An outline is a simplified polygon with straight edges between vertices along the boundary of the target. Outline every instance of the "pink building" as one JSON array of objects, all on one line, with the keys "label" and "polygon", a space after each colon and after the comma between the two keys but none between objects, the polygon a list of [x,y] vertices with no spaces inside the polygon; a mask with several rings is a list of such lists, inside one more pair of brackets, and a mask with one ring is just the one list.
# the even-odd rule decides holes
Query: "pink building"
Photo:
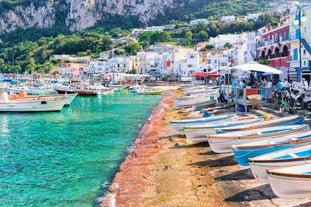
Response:
[{"label": "pink building", "polygon": [[257,49],[256,49],[258,60],[267,59],[269,62],[269,66],[279,69],[283,72],[279,77],[274,77],[274,79],[279,79],[283,80],[284,78],[288,78],[288,71],[290,67],[290,63],[288,61],[290,57],[290,35],[289,28],[290,30],[289,23],[289,18],[286,18],[280,21],[280,25],[274,28],[272,26],[268,25],[259,30],[260,34],[260,38],[257,41]]}]

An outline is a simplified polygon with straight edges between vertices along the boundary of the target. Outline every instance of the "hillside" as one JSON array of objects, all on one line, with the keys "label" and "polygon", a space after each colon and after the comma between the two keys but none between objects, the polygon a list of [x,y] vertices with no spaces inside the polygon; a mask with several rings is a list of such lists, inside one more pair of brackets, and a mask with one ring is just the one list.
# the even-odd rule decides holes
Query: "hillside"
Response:
[{"label": "hillside", "polygon": [[[0,3],[0,34],[4,34],[16,31],[18,29],[28,29],[32,28],[47,29],[53,29],[58,28],[57,31],[71,32],[99,26],[104,26],[110,29],[114,27],[121,27],[125,29],[147,25],[159,25],[175,21],[188,21],[198,18],[211,18],[216,19],[224,15],[235,15],[239,16],[251,13],[265,11],[270,8],[271,1],[267,0],[257,0],[253,1],[237,0],[141,0],[130,1],[126,0],[34,0],[2,0]],[[280,3],[283,1],[274,1]]]}]

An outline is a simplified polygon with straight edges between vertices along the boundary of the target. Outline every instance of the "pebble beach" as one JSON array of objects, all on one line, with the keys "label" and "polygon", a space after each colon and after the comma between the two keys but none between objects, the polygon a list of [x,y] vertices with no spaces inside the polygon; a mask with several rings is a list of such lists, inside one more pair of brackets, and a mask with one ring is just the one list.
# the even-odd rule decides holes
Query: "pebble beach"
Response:
[{"label": "pebble beach", "polygon": [[[189,143],[183,135],[173,133],[170,128],[169,121],[173,119],[180,119],[187,118],[185,114],[173,107],[174,98],[182,95],[182,92],[176,89],[167,89],[162,100],[153,110],[149,118],[142,128],[132,148],[116,174],[108,193],[101,204],[102,207],[163,207],[182,207],[247,206],[260,206],[264,207],[269,206],[300,206],[302,207],[311,206],[311,199],[284,199],[276,197],[268,184],[260,183],[254,179],[249,167],[242,167],[236,162],[232,153],[221,154],[217,154],[212,151],[207,143],[193,144]],[[265,113],[264,108],[260,110],[256,110],[256,113]]]}]

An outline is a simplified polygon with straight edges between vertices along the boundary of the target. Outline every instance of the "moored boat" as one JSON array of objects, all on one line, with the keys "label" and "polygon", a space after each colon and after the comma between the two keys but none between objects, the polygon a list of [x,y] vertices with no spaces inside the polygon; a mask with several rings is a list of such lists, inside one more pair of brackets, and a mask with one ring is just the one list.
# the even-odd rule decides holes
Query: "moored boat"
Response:
[{"label": "moored boat", "polygon": [[236,145],[232,145],[232,149],[234,153],[235,158],[238,163],[243,166],[249,166],[249,159],[257,156],[276,151],[292,147],[300,144],[305,143],[311,142],[311,131],[307,131],[305,132],[297,132],[297,134],[293,134],[287,135],[277,138],[269,138],[265,140],[246,143]]},{"label": "moored boat", "polygon": [[243,131],[261,128],[265,127],[278,126],[291,125],[304,124],[305,122],[304,116],[302,115],[294,115],[292,116],[285,117],[270,119],[272,120],[266,120],[254,123],[247,124],[239,126],[225,127],[226,128],[217,129],[217,133],[222,133],[236,131]]},{"label": "moored boat", "polygon": [[63,94],[67,93],[68,94],[72,93],[76,93],[81,96],[96,96],[97,94],[98,93],[94,90],[83,89],[79,89],[74,87],[60,87],[55,89],[59,94]]},{"label": "moored boat", "polygon": [[0,87],[0,112],[40,112],[57,111],[61,111],[67,101],[67,97],[58,98],[60,97],[53,97],[55,98],[50,97],[32,98],[26,98],[12,99],[14,100],[9,99],[9,96],[7,92],[4,87]]},{"label": "moored boat", "polygon": [[238,116],[235,114],[227,114],[223,115],[217,115],[208,117],[191,119],[177,120],[171,120],[170,123],[171,129],[176,133],[180,133],[183,131],[184,127],[189,126],[196,125],[199,123],[205,122],[213,123],[211,122],[221,121],[232,118]]},{"label": "moored boat", "polygon": [[250,163],[252,173],[255,178],[260,182],[268,183],[268,179],[266,171],[270,169],[278,169],[276,168],[291,166],[303,164],[310,162],[311,162],[311,143],[310,139],[307,144],[297,145],[287,148],[258,156],[249,159],[249,163]]},{"label": "moored boat", "polygon": [[216,133],[215,129],[218,128],[226,127],[230,126],[241,125],[259,121],[260,120],[259,118],[247,117],[236,117],[238,118],[226,120],[221,123],[212,124],[206,123],[202,123],[201,125],[189,126],[184,127],[184,129],[187,140],[193,143],[205,142],[209,141],[207,139],[207,135],[217,134]]},{"label": "moored boat", "polygon": [[232,145],[235,145],[254,141],[258,141],[267,139],[273,137],[275,138],[287,135],[296,133],[299,131],[307,131],[309,128],[309,126],[305,124],[298,125],[292,125],[280,126],[268,127],[256,129],[245,131],[239,131],[231,132],[220,134],[208,135],[207,138],[210,146],[213,151],[217,153],[228,153],[232,152]]},{"label": "moored boat", "polygon": [[293,166],[267,170],[267,173],[270,186],[275,195],[281,198],[307,198],[311,196],[311,163],[305,163],[305,164]]}]

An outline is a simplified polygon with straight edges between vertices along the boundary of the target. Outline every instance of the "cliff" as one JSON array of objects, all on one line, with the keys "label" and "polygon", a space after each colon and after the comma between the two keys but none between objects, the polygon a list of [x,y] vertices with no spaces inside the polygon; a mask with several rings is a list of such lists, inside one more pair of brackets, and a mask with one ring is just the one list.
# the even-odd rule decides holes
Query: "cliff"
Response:
[{"label": "cliff", "polygon": [[[136,16],[142,23],[146,23],[160,14],[164,14],[165,9],[171,9],[177,6],[182,6],[184,0],[177,1],[175,0],[42,0],[40,1],[22,1],[19,3],[1,5],[0,24],[0,34],[14,31],[17,28],[30,28],[34,27],[39,28],[51,28],[56,24],[63,23],[72,31],[76,31],[88,28],[94,26],[99,21],[108,21],[110,17],[117,16],[127,17]],[[188,3],[195,0],[185,0]]]}]

